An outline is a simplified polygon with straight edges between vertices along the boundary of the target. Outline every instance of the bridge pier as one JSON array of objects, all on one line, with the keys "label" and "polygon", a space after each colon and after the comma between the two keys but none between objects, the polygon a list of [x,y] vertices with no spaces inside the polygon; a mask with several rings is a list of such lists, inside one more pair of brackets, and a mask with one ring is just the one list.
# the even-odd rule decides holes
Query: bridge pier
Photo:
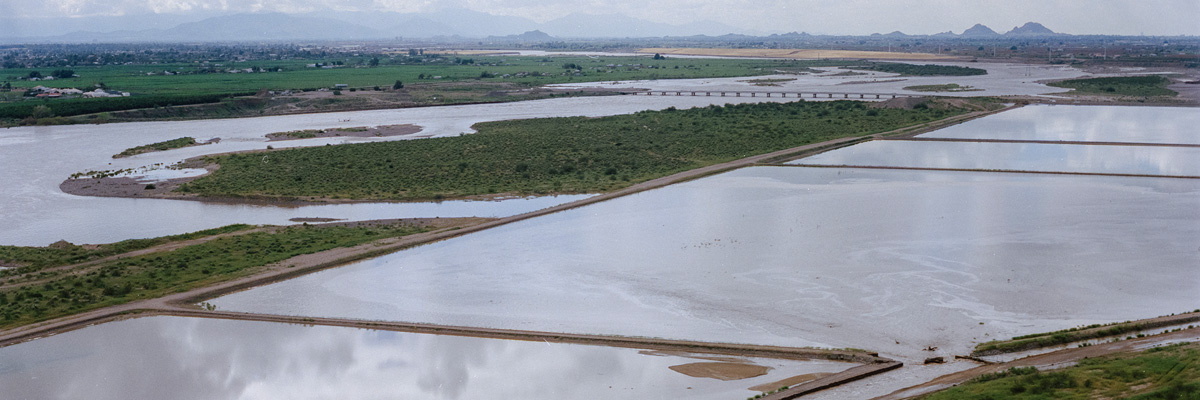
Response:
[{"label": "bridge pier", "polygon": [[705,92],[705,95],[706,97],[711,96],[711,92]]},{"label": "bridge pier", "polygon": [[721,92],[721,97],[726,97],[726,93],[725,92]]},{"label": "bridge pier", "polygon": [[740,97],[740,92],[735,92],[735,97]]},{"label": "bridge pier", "polygon": [[751,97],[756,97],[756,93],[754,92],[752,92],[750,93]]},{"label": "bridge pier", "polygon": [[848,94],[845,94],[844,92],[843,97],[844,98],[848,98]]},{"label": "bridge pier", "polygon": [[862,94],[860,94],[860,99],[864,98],[864,95]]},{"label": "bridge pier", "polygon": [[696,96],[696,92],[692,91],[694,92],[691,92],[691,96],[695,97]]},{"label": "bridge pier", "polygon": [[876,99],[880,99],[880,95],[878,94],[876,94],[875,97]]}]

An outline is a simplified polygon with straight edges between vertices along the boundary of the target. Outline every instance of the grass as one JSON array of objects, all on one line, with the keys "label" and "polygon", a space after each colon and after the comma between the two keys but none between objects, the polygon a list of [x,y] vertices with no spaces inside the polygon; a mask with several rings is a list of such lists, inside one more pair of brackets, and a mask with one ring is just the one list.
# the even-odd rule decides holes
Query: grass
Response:
[{"label": "grass", "polygon": [[901,74],[907,76],[957,76],[986,75],[987,71],[983,69],[967,67],[938,65],[925,65],[894,63],[874,63],[869,65],[866,69],[877,71]]},{"label": "grass", "polygon": [[1116,398],[1144,400],[1157,399],[1200,399],[1200,343],[1182,343],[1154,348],[1141,352],[1080,360],[1076,366],[1054,371],[1038,371],[1034,368],[1016,368],[997,373],[984,375],[956,387],[931,394],[922,398],[926,400],[959,399],[976,400],[1029,399],[1079,399]]},{"label": "grass", "polygon": [[1049,86],[1074,89],[1076,92],[1088,94],[1100,94],[1116,96],[1131,96],[1140,97],[1163,96],[1176,96],[1178,92],[1165,88],[1170,84],[1170,80],[1164,77],[1156,75],[1149,75],[1145,76],[1076,79],[1050,83]]},{"label": "grass", "polygon": [[[313,226],[302,225],[280,228],[272,232],[255,232],[220,238],[174,250],[104,262],[85,271],[57,274],[33,285],[0,289],[0,329],[22,325],[141,299],[152,298],[233,279],[253,273],[257,268],[298,255],[313,253],[340,247],[349,247],[383,238],[403,236],[428,231],[422,226],[398,224],[372,227]],[[52,262],[61,262],[62,257],[45,256]]]},{"label": "grass", "polygon": [[1180,323],[1176,322],[1161,324],[1150,324],[1143,322],[1125,322],[1104,325],[1096,324],[1066,329],[1057,331],[1018,336],[1006,341],[993,341],[982,343],[976,346],[973,355],[989,355],[1016,352],[1071,343],[1085,340],[1115,336]]},{"label": "grass", "polygon": [[954,83],[948,84],[920,85],[904,87],[903,89],[907,90],[923,92],[955,92],[978,91],[983,90],[968,86],[961,86]]},{"label": "grass", "polygon": [[89,246],[80,246],[63,241],[44,247],[12,246],[0,245],[0,262],[18,267],[0,271],[0,278],[20,274],[35,272],[44,268],[81,263],[109,256],[147,248],[172,242],[181,241],[234,232],[252,228],[250,225],[238,224],[218,228],[177,235],[146,239],[132,239],[114,243]]},{"label": "grass", "polygon": [[139,146],[127,149],[113,156],[113,158],[119,158],[128,157],[148,152],[161,151],[191,146],[197,144],[196,140],[190,136],[181,138]]},{"label": "grass", "polygon": [[928,108],[912,110],[869,108],[866,103],[853,101],[801,102],[714,106],[684,110],[645,111],[634,114],[597,118],[551,118],[481,123],[474,127],[479,133],[454,137],[273,151],[267,154],[235,154],[208,158],[222,167],[214,173],[181,186],[178,191],[212,197],[319,198],[388,200],[432,200],[506,194],[590,193],[616,190],[640,182],[692,169],[782,149],[844,137],[860,136],[928,122],[959,114],[964,110]]}]

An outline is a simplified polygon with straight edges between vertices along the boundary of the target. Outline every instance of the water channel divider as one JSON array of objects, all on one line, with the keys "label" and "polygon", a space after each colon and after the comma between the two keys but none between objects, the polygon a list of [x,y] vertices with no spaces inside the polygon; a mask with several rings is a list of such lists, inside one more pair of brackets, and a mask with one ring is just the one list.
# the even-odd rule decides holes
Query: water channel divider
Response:
[{"label": "water channel divider", "polygon": [[998,169],[945,168],[931,167],[874,166],[864,165],[841,165],[805,164],[784,164],[776,166],[784,167],[805,168],[837,168],[860,169],[903,170],[930,171],[973,172],[983,172],[1029,174],[1066,175],[1091,176],[1132,177],[1147,178],[1197,179],[1199,180],[1200,176],[1174,175],[1135,174],[1115,173],[1081,172],[1047,171]]},{"label": "water channel divider", "polygon": [[948,138],[897,137],[895,138],[882,138],[876,139],[882,141],[902,141],[925,142],[952,142],[975,143],[1004,143],[1029,144],[1083,145],[1116,146],[1159,147],[1200,148],[1200,144],[1162,143],[1130,142],[1086,141],[1048,140],[995,139]]}]

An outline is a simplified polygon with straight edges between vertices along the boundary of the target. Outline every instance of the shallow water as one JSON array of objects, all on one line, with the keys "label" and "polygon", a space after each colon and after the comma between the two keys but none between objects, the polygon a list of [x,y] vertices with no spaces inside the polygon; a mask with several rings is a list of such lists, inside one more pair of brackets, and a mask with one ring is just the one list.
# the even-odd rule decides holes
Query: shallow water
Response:
[{"label": "shallow water", "polygon": [[1200,176],[1200,148],[1139,146],[1079,145],[1032,143],[987,143],[908,141],[871,141],[827,152],[786,163],[794,165],[841,165],[964,169],[996,169],[1030,171],[1095,173],[1182,176]]},{"label": "shallow water", "polygon": [[[572,197],[475,203],[447,202],[440,205],[342,205],[308,209],[274,209],[270,207],[234,206],[167,200],[81,197],[62,193],[57,186],[72,173],[94,170],[113,170],[171,163],[199,155],[266,148],[265,134],[292,130],[413,123],[424,127],[416,136],[450,136],[473,132],[470,127],[477,122],[524,118],[564,116],[603,116],[670,107],[689,107],[728,103],[778,101],[784,99],[607,96],[554,99],[512,103],[296,115],[233,119],[10,128],[0,130],[0,189],[0,245],[44,245],[63,239],[76,243],[97,243],[174,234],[238,223],[263,223],[282,224],[292,217],[379,218],[478,216],[508,216],[576,199]],[[186,136],[203,141],[219,136],[220,143],[145,154],[113,160],[111,156],[132,147]],[[405,139],[401,136],[382,138],[321,138],[268,143],[276,148]]]},{"label": "shallow water", "polygon": [[[1047,86],[1039,81],[1076,78],[1087,74],[1077,69],[1063,66],[1033,66],[1021,64],[952,62],[919,62],[925,64],[952,65],[986,69],[989,74],[972,76],[901,76],[897,74],[872,71],[854,71],[861,75],[837,76],[847,70],[831,68],[816,68],[827,72],[799,75],[789,74],[753,77],[686,79],[646,81],[619,81],[559,84],[554,86],[568,88],[601,87],[606,88],[640,88],[668,91],[689,91],[794,92],[901,94],[924,96],[934,95],[964,97],[1018,95],[1035,95],[1065,92],[1069,90]],[[980,89],[976,91],[931,93],[903,89],[912,86],[949,84],[953,83]],[[750,81],[757,79],[795,79],[790,81],[779,82],[772,86],[759,86]]]},{"label": "shallow water", "polygon": [[921,348],[938,345],[944,355],[965,354],[978,342],[1093,323],[1142,318],[1197,308],[1200,296],[1200,183],[1182,179],[776,167],[748,168],[525,221],[210,300],[223,310],[436,323],[443,324],[800,346],[853,347],[877,350],[911,361],[930,355]]},{"label": "shallow water", "polygon": [[711,361],[694,357],[644,353],[634,349],[416,334],[334,327],[313,327],[272,323],[164,317],[151,317],[110,323],[0,349],[0,384],[6,398],[69,399],[293,399],[316,398],[508,399],[531,398],[580,399],[740,399],[757,394],[747,388],[801,374],[842,371],[855,365],[828,361],[793,361],[755,358],[741,360],[772,368],[765,376],[733,381],[689,377],[671,370],[669,366]]},{"label": "shallow water", "polygon": [[1200,144],[1200,109],[1188,107],[1068,106],[1032,105],[992,115],[924,134],[919,137],[945,138],[1111,142]]}]

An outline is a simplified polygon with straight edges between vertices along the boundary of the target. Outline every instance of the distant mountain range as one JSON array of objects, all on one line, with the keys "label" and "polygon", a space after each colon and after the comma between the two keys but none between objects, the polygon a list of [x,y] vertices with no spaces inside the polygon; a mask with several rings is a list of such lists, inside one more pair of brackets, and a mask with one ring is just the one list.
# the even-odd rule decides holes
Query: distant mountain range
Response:
[{"label": "distant mountain range", "polygon": [[521,17],[499,16],[463,9],[423,13],[357,12],[327,12],[303,14],[257,13],[213,16],[191,21],[177,17],[170,18],[171,26],[155,20],[156,16],[91,17],[67,19],[47,19],[41,22],[26,20],[7,20],[0,16],[0,25],[12,28],[0,30],[0,39],[11,42],[15,39],[34,39],[38,41],[86,42],[154,41],[241,41],[427,38],[487,38],[493,40],[531,41],[536,38],[518,37],[521,32],[540,31],[547,35],[536,39],[548,41],[557,38],[620,38],[761,33],[742,30],[717,22],[703,22],[680,25],[661,24],[617,14],[607,15],[572,14],[541,24]]},{"label": "distant mountain range", "polygon": [[896,31],[886,34],[875,34],[871,36],[897,37],[920,36],[943,37],[980,38],[1030,37],[1055,36],[1070,36],[1067,34],[1057,33],[1036,22],[1028,22],[1019,27],[1015,27],[1004,34],[1000,34],[985,25],[977,24],[957,35],[951,32],[947,32],[930,35],[909,35]]},{"label": "distant mountain range", "polygon": [[[354,12],[331,11],[305,14],[261,13],[202,16],[190,21],[178,16],[163,17],[158,15],[48,19],[42,25],[30,20],[7,20],[0,16],[0,26],[10,27],[0,31],[0,40],[7,42],[154,42],[158,41],[201,42],[241,41],[409,39],[482,39],[490,41],[541,42],[560,40],[564,38],[625,38],[714,36],[728,39],[759,37],[775,40],[800,39],[811,35],[796,32],[766,36],[759,32],[749,32],[716,22],[700,22],[681,25],[661,24],[617,14],[605,15],[574,14],[542,23],[518,17],[500,16],[462,9],[422,13]],[[952,32],[916,36],[947,38],[993,38],[1061,35],[1035,22],[1029,22],[1002,35],[979,23],[957,35]],[[914,36],[896,32],[871,35],[897,38]]]}]

